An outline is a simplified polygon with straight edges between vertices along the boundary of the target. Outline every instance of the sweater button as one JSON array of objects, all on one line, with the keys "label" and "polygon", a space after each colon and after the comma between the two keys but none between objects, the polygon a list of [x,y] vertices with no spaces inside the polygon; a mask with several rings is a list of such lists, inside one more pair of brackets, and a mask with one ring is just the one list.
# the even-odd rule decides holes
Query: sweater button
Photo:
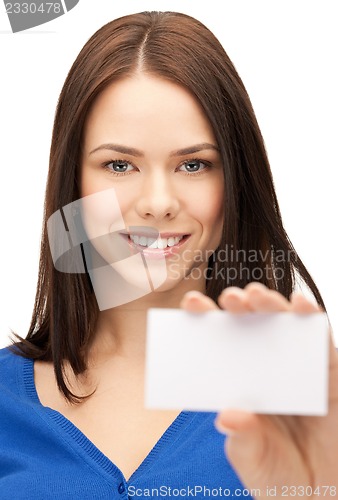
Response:
[{"label": "sweater button", "polygon": [[121,495],[125,490],[125,487],[123,483],[120,483],[118,487],[118,491]]}]

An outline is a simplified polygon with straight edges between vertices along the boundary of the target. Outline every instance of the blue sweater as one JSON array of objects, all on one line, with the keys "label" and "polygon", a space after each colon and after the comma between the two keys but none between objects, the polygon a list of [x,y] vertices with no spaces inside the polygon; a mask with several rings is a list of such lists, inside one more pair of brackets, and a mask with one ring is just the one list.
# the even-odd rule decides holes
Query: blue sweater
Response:
[{"label": "blue sweater", "polygon": [[127,481],[120,470],[72,423],[60,413],[42,405],[39,400],[34,383],[33,361],[16,355],[6,348],[0,350],[0,500],[66,500],[70,499],[89,500],[165,498],[208,498],[223,497],[251,498],[225,457],[224,450],[224,436],[217,432],[214,426],[215,413],[182,411],[168,428],[139,467]]}]

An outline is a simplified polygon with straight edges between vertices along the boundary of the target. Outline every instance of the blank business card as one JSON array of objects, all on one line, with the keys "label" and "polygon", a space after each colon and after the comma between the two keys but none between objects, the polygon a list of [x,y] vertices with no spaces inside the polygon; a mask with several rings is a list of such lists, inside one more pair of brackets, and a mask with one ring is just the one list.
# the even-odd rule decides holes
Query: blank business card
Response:
[{"label": "blank business card", "polygon": [[148,313],[146,359],[145,407],[163,409],[181,409],[197,411],[217,411],[228,408],[242,409],[258,413],[304,415],[325,415],[328,410],[328,386],[329,340],[328,321],[325,313],[315,313],[303,315],[286,312],[278,313],[251,313],[236,315],[221,310],[202,313],[191,313],[178,309],[150,309]]}]

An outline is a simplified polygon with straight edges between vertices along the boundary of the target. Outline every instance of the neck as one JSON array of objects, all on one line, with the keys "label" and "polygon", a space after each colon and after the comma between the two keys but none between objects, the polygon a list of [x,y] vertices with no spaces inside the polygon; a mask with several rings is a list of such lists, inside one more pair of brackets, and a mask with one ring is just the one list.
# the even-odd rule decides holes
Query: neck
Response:
[{"label": "neck", "polygon": [[179,283],[179,285],[169,290],[163,291],[155,291],[139,299],[117,307],[100,312],[99,314],[96,332],[89,350],[89,362],[95,365],[100,364],[115,357],[121,357],[134,367],[144,368],[145,351],[146,341],[146,331],[147,311],[151,308],[179,308],[182,299],[184,294],[189,291],[194,290],[205,292],[205,282],[200,282],[196,280],[187,279]]}]

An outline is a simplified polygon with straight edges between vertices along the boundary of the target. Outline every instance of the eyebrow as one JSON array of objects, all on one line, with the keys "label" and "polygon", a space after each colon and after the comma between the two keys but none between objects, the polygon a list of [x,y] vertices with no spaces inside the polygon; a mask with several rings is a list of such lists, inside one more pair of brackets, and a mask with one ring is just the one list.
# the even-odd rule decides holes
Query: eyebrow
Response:
[{"label": "eyebrow", "polygon": [[[118,144],[108,143],[107,144],[103,144],[92,150],[89,154],[90,155],[100,150],[108,150],[117,152],[123,154],[127,154],[136,157],[144,157],[144,153],[138,149]],[[215,145],[210,143],[201,143],[170,152],[169,157],[182,156],[195,153],[200,151],[207,150],[214,150],[219,152],[219,148]]]}]

